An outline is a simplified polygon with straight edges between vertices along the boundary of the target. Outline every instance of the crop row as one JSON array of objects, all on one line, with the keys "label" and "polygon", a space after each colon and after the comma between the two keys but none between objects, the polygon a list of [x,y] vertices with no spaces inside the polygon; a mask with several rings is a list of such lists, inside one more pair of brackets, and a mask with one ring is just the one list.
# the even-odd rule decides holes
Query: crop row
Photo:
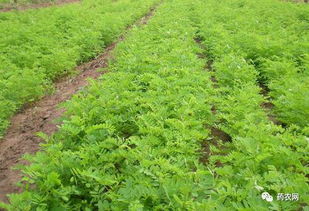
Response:
[{"label": "crop row", "polygon": [[[262,77],[269,86],[275,107],[279,107],[276,113],[283,120],[303,126],[308,121],[302,112],[308,112],[307,100],[304,95],[307,91],[305,81],[305,73],[296,71],[290,66],[283,66],[284,62],[296,60],[305,56],[306,48],[305,38],[296,37],[291,34],[301,34],[302,21],[290,18],[302,14],[303,9],[292,5],[268,0],[256,2],[252,1],[220,1],[211,0],[206,2],[201,2],[196,13],[201,15],[195,21],[199,28],[198,37],[206,49],[204,53],[212,64],[211,72],[216,82],[217,97],[214,102],[217,120],[215,125],[232,137],[232,142],[213,145],[209,164],[215,166],[214,172],[218,175],[216,187],[224,205],[238,210],[251,207],[257,210],[295,210],[300,208],[300,204],[308,201],[308,166],[308,139],[297,126],[290,125],[285,129],[269,120],[265,111],[261,106],[265,100],[258,85]],[[297,193],[301,196],[300,201],[278,201],[276,197],[278,193]],[[274,201],[268,205],[258,195],[265,191],[269,192],[274,197]],[[292,93],[287,94],[287,88],[278,84],[293,84],[296,80],[297,84],[288,88]],[[291,39],[301,39],[301,41],[283,44],[287,40],[287,36]],[[294,112],[298,119],[284,118]],[[304,67],[306,61],[299,60],[299,69]],[[291,100],[288,104],[281,105],[279,100]],[[274,67],[271,63],[279,65],[281,61],[282,69]],[[300,106],[298,110],[290,110],[295,105]],[[268,37],[276,35],[276,39],[272,40]],[[292,27],[284,23],[291,21]],[[294,32],[291,27],[299,30]],[[281,11],[284,15],[278,15]],[[295,88],[298,93],[294,93]]]},{"label": "crop row", "polygon": [[220,3],[212,1],[201,4],[210,6],[204,16],[208,20],[203,27],[208,30],[205,33],[207,48],[217,55],[227,54],[232,52],[244,58],[248,64],[252,64],[257,71],[260,84],[266,87],[266,92],[270,89],[268,100],[274,104],[273,111],[279,120],[288,125],[298,125],[308,136],[309,116],[309,100],[308,96],[309,90],[309,33],[308,29],[309,25],[309,5],[297,4],[281,2],[276,2],[272,0],[264,0],[256,2],[244,1],[236,0],[238,1],[221,1]]},{"label": "crop row", "polygon": [[200,152],[200,142],[209,136],[203,125],[212,121],[211,106],[209,101],[212,90],[208,72],[203,71],[203,62],[196,55],[200,50],[193,39],[196,30],[189,19],[190,2],[172,0],[162,4],[155,15],[145,27],[135,29],[125,41],[119,44],[114,56],[116,60],[111,64],[111,72],[101,77],[99,81],[94,81],[87,90],[75,96],[66,106],[68,116],[61,128],[44,146],[45,150],[30,159],[33,164],[24,171],[28,174],[27,182],[36,184],[36,190],[27,189],[20,195],[11,195],[11,210],[22,207],[27,209],[38,208],[45,210],[56,208],[66,210],[144,210],[190,209],[205,210],[208,205],[203,203],[210,197],[213,175],[199,162]]},{"label": "crop row", "polygon": [[[53,209],[62,210],[267,210],[296,210],[308,200],[308,167],[305,166],[308,160],[308,140],[297,126],[282,127],[274,124],[269,120],[265,111],[260,105],[265,101],[258,84],[262,68],[255,62],[261,59],[248,57],[247,48],[238,46],[236,41],[231,38],[237,32],[231,33],[227,28],[232,27],[232,17],[243,8],[259,7],[255,4],[269,5],[264,10],[270,10],[274,7],[282,7],[293,13],[294,6],[270,0],[255,2],[248,0],[223,1],[207,0],[167,0],[159,8],[146,27],[134,28],[126,40],[118,45],[114,54],[115,60],[110,63],[110,71],[74,97],[66,106],[67,113],[59,132],[47,138],[42,151],[28,158],[33,164],[23,168],[27,176],[24,180],[24,193],[10,196],[11,205],[6,205],[9,210]],[[270,203],[262,200],[260,194],[266,190],[275,197],[277,193],[299,193],[300,201],[274,201]],[[213,132],[213,128],[223,131],[231,137],[230,142],[219,141]],[[257,13],[248,13],[243,19],[259,20],[263,13],[257,9]],[[213,72],[204,70],[205,64],[211,62]],[[211,77],[215,78],[217,88],[213,88]],[[282,55],[276,55],[280,58],[287,58]],[[265,34],[273,32],[269,29]],[[199,46],[195,40],[201,41]]]},{"label": "crop row", "polygon": [[156,0],[137,1],[121,0],[117,1],[107,0],[93,1],[95,0],[86,0],[79,4],[69,5],[58,8],[46,8],[38,10],[28,11],[16,13],[0,13],[0,112],[0,137],[9,124],[8,118],[24,104],[35,100],[43,95],[46,91],[52,87],[51,82],[61,75],[68,74],[77,65],[82,62],[86,61],[95,56],[120,35],[124,31],[126,27],[145,14]]}]

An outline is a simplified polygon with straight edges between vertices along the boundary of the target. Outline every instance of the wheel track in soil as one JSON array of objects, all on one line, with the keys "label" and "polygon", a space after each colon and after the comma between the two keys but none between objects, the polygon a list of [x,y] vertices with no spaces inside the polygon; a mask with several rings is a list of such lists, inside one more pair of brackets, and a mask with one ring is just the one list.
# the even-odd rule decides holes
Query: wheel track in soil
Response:
[{"label": "wheel track in soil", "polygon": [[103,53],[94,59],[75,68],[79,74],[73,77],[67,76],[54,83],[55,90],[54,94],[46,96],[34,103],[25,107],[24,109],[11,118],[11,125],[8,129],[5,136],[0,142],[0,202],[8,202],[7,194],[21,192],[21,189],[15,185],[21,178],[21,175],[19,171],[10,169],[14,166],[21,164],[26,164],[28,163],[20,158],[25,154],[33,154],[39,150],[39,145],[43,140],[36,135],[37,132],[42,132],[50,135],[57,131],[58,127],[61,123],[53,123],[66,111],[62,108],[58,108],[58,105],[68,100],[79,90],[88,85],[87,78],[96,79],[108,71],[98,72],[97,69],[108,67],[108,62],[112,57],[112,52],[119,42],[123,41],[127,33],[135,26],[139,26],[146,25],[151,17],[154,15],[155,9],[160,5],[156,4],[150,10],[147,14],[128,27],[117,40],[107,47],[105,48]]}]

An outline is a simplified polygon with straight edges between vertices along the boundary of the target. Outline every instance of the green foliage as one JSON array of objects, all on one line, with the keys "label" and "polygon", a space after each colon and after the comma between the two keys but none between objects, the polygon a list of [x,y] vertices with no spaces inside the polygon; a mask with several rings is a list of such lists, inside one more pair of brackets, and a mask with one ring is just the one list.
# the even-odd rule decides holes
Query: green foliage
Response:
[{"label": "green foliage", "polygon": [[[42,151],[26,158],[33,164],[24,167],[24,193],[10,195],[10,205],[5,205],[8,210],[283,210],[298,210],[308,201],[308,137],[302,134],[308,132],[308,128],[299,117],[293,119],[289,114],[285,118],[299,126],[290,124],[287,128],[275,125],[270,121],[261,105],[265,100],[257,83],[261,80],[269,85],[276,109],[287,108],[281,105],[285,98],[294,101],[287,106],[306,106],[308,102],[300,102],[306,89],[305,77],[307,73],[306,37],[299,38],[295,34],[301,34],[306,25],[306,9],[293,5],[271,0],[251,1],[247,0],[223,1],[209,0],[166,0],[158,9],[154,16],[146,26],[134,28],[127,38],[116,47],[110,67],[110,72],[91,84],[88,88],[75,95],[65,106],[67,112],[59,132],[49,137],[42,135],[46,140]],[[211,145],[212,136],[208,125],[216,127],[232,136],[232,142]],[[299,193],[300,201],[276,201],[276,193]],[[275,199],[270,203],[262,200],[260,194],[264,191],[271,193]],[[285,89],[293,84],[297,97],[288,94]],[[212,61],[212,71],[206,71],[204,65]],[[218,87],[214,89],[210,76],[215,76]],[[201,163],[201,157],[208,156],[209,163]],[[210,154],[200,147],[209,144]],[[287,109],[275,111],[284,114],[289,113]],[[304,39],[294,45],[289,43],[298,39]],[[201,40],[200,46],[194,41],[197,37]],[[215,114],[211,111],[213,106],[217,109]],[[284,75],[284,82],[278,79]],[[273,36],[279,36],[273,41]]]},{"label": "green foliage", "polygon": [[302,127],[308,126],[309,112],[309,100],[308,96],[309,90],[309,85],[308,83],[309,79],[308,66],[299,66],[293,62],[286,59],[280,60],[277,59],[273,60],[268,60],[265,62],[263,70],[265,71],[265,75],[271,75],[266,78],[272,78],[272,80],[269,80],[270,96],[274,99],[273,101],[275,106],[274,109],[279,118],[285,122],[292,123],[296,124]]},{"label": "green foliage", "polygon": [[33,101],[42,96],[53,80],[60,76],[69,72],[79,63],[89,60],[95,56],[120,35],[123,30],[137,19],[147,12],[148,8],[153,4],[154,0],[140,1],[142,0],[134,1],[123,0],[119,1],[105,0],[96,1],[88,0],[79,4],[69,5],[58,8],[48,8],[17,13],[0,13],[0,111],[0,138],[8,124],[8,120],[11,115],[25,103]]},{"label": "green foliage", "polygon": [[224,1],[213,1],[201,2],[201,8],[206,8],[206,12],[201,10],[196,12],[202,15],[202,22],[201,33],[204,38],[204,44],[211,53],[208,53],[210,58],[214,59],[224,54],[235,54],[246,60],[249,64],[253,64],[259,75],[258,79],[262,84],[267,85],[270,89],[271,102],[275,104],[275,113],[280,120],[288,124],[295,124],[303,128],[309,125],[309,105],[307,96],[309,91],[308,80],[309,82],[308,67],[309,37],[308,29],[309,25],[309,5],[284,3],[271,0],[253,1],[238,0],[234,1]]},{"label": "green foliage", "polygon": [[[218,119],[217,126],[232,136],[232,143],[224,144],[224,154],[220,147],[213,147],[212,151],[217,155],[210,157],[210,162],[218,176],[215,181],[219,199],[224,206],[239,210],[246,210],[250,208],[257,210],[295,210],[300,208],[300,203],[308,201],[308,180],[306,176],[308,172],[308,138],[300,133],[301,129],[297,126],[306,128],[308,124],[308,78],[308,54],[308,33],[302,30],[309,25],[300,18],[308,8],[302,8],[295,5],[266,0],[257,2],[240,0],[234,1],[219,1],[211,0],[206,2],[201,1],[196,11],[200,16],[200,20],[195,22],[199,27],[198,35],[207,51],[205,53],[208,58],[213,60],[213,75],[216,79],[219,86],[216,90],[218,98],[214,101]],[[261,90],[257,81],[267,84],[270,89],[270,95],[275,105],[274,111],[280,119],[290,124],[287,129],[274,125],[268,118],[261,104],[267,100],[260,94]],[[299,193],[302,197],[299,202],[276,201],[268,204],[258,200],[260,191],[267,191],[275,197],[277,193]],[[216,165],[219,161],[222,167]]]},{"label": "green foliage", "polygon": [[147,26],[135,29],[126,40],[118,45],[114,56],[116,60],[111,64],[112,71],[91,84],[89,88],[74,97],[66,106],[68,117],[58,133],[51,137],[45,145],[44,151],[29,159],[34,164],[24,169],[28,176],[26,180],[29,184],[36,183],[36,189],[26,188],[24,194],[11,196],[11,210],[27,207],[33,209],[50,210],[54,209],[75,210],[141,210],[200,209],[210,206],[206,201],[210,196],[214,178],[210,171],[198,161],[200,156],[200,142],[208,137],[208,132],[203,125],[213,122],[210,107],[212,89],[208,74],[203,70],[204,62],[195,55],[200,51],[193,39],[196,30],[188,19],[191,13],[187,11],[188,6],[180,1],[171,1],[161,6]]}]

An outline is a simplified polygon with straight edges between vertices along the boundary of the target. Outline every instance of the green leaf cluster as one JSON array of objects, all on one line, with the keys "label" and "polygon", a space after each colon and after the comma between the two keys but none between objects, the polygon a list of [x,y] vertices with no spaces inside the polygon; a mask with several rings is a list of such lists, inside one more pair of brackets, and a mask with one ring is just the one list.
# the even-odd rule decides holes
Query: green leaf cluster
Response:
[{"label": "green leaf cluster", "polygon": [[[65,106],[67,112],[59,132],[47,138],[42,150],[34,156],[27,156],[32,165],[23,167],[23,171],[26,175],[23,180],[24,193],[10,195],[10,205],[5,205],[8,210],[244,210],[298,210],[308,201],[308,138],[302,130],[306,128],[296,117],[297,124],[284,128],[274,124],[268,119],[266,111],[259,105],[266,100],[260,93],[259,79],[268,84],[274,94],[274,103],[282,96],[296,101],[300,99],[288,96],[280,86],[293,84],[279,79],[282,75],[291,74],[286,80],[295,81],[298,74],[306,74],[307,61],[298,59],[306,55],[306,36],[297,44],[295,36],[305,27],[306,9],[287,3],[270,0],[253,1],[247,0],[206,0],[165,0],[147,25],[133,28],[127,39],[117,45],[110,67],[111,71],[73,97]],[[210,145],[215,140],[208,126],[216,127],[232,136],[232,142]],[[300,201],[276,201],[276,193],[299,193]],[[273,195],[275,200],[270,203],[262,200],[260,194],[265,191]],[[216,77],[218,88],[214,88],[210,77]],[[212,71],[204,70],[207,63],[212,63]],[[207,163],[202,163],[201,158],[209,155]],[[205,153],[204,144],[209,145],[210,151]],[[304,83],[300,83],[298,90],[303,91]],[[258,28],[259,23],[267,28]],[[216,113],[211,111],[215,105]],[[296,45],[302,48],[298,52]]]},{"label": "green leaf cluster", "polygon": [[276,1],[272,0],[250,1],[243,0],[229,1],[209,1],[200,3],[202,9],[196,12],[201,16],[202,23],[201,34],[205,38],[204,43],[207,48],[210,59],[215,60],[215,57],[225,54],[235,54],[245,59],[248,64],[252,64],[258,75],[257,79],[262,86],[267,86],[270,90],[269,99],[275,106],[273,112],[282,122],[289,125],[294,124],[304,129],[309,126],[309,103],[308,99],[309,87],[308,83],[309,79],[308,71],[309,51],[309,6],[306,4],[296,4]]},{"label": "green leaf cluster", "polygon": [[[114,55],[115,60],[110,64],[111,72],[102,76],[98,81],[92,81],[88,88],[75,96],[66,106],[67,116],[58,133],[48,139],[43,151],[29,158],[33,165],[23,168],[27,176],[24,180],[29,185],[21,195],[11,195],[11,209],[40,210],[180,210],[186,209],[195,210],[210,209],[213,205],[206,201],[211,197],[214,175],[199,160],[201,153],[201,142],[210,136],[204,125],[213,122],[210,104],[213,92],[208,73],[203,70],[204,62],[196,56],[200,50],[193,39],[196,29],[188,17],[193,14],[188,10],[189,5],[177,0],[163,3],[146,26],[134,28],[126,40],[118,45]],[[29,184],[35,184],[35,189]]]},{"label": "green leaf cluster", "polygon": [[[195,21],[199,29],[197,34],[205,49],[204,55],[212,62],[212,74],[217,80],[217,97],[214,102],[217,112],[217,120],[216,125],[232,137],[232,143],[227,143],[220,147],[213,147],[214,156],[209,159],[218,175],[216,187],[220,201],[227,207],[232,207],[238,210],[249,210],[253,208],[257,210],[293,210],[300,209],[302,202],[308,201],[308,154],[308,140],[305,129],[308,125],[308,72],[308,65],[306,60],[308,51],[308,34],[304,29],[309,25],[304,20],[307,16],[308,7],[268,0],[256,1],[246,1],[242,0],[230,1],[200,1],[199,7],[194,11],[201,16]],[[267,84],[270,89],[271,100],[275,105],[274,111],[282,121],[288,123],[288,127],[284,128],[276,125],[268,118],[267,113],[260,105],[268,100],[261,93],[259,82]],[[276,193],[289,193],[291,192],[299,193],[302,197],[298,202],[276,201]],[[271,193],[275,199],[272,203],[264,202],[259,198],[259,194],[264,191]],[[216,165],[219,161],[221,166]]]},{"label": "green leaf cluster", "polygon": [[23,105],[28,102],[34,101],[46,93],[46,91],[52,87],[52,82],[62,75],[72,73],[77,65],[94,57],[119,36],[128,26],[141,17],[147,12],[150,6],[154,4],[155,0],[138,1],[121,0],[117,1],[107,0],[93,1],[95,0],[87,0],[78,4],[66,5],[62,7],[55,7],[19,12],[0,13],[0,114],[0,138],[9,123],[8,119]]}]

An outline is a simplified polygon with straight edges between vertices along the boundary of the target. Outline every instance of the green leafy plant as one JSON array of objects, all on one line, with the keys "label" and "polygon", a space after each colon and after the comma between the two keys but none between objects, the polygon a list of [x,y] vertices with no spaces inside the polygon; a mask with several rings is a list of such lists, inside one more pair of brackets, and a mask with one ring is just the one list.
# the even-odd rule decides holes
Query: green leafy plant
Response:
[{"label": "green leafy plant", "polygon": [[79,4],[69,5],[58,8],[46,8],[33,11],[27,11],[20,13],[0,13],[0,31],[1,35],[0,42],[0,121],[0,138],[9,123],[8,120],[23,104],[36,100],[43,95],[47,89],[51,87],[51,82],[59,77],[72,71],[77,64],[87,61],[94,57],[113,41],[132,23],[148,11],[149,7],[154,4],[154,0],[144,1],[116,1],[106,0],[98,1],[88,0]]},{"label": "green leafy plant", "polygon": [[[88,88],[75,95],[65,106],[67,112],[60,130],[50,137],[41,135],[46,141],[36,155],[26,157],[33,164],[22,167],[24,174],[24,192],[20,194],[10,194],[10,205],[0,205],[9,210],[198,210],[294,210],[306,208],[308,199],[308,138],[305,133],[308,129],[299,118],[283,115],[288,124],[285,128],[272,122],[261,104],[267,100],[261,93],[260,80],[268,85],[278,114],[289,114],[287,109],[283,109],[283,98],[298,102],[306,88],[300,76],[306,76],[305,70],[308,64],[305,60],[306,44],[289,42],[299,39],[306,41],[306,37],[299,38],[303,28],[306,8],[271,0],[251,1],[247,0],[223,1],[209,0],[168,0],[163,2],[147,25],[134,28],[127,38],[117,46],[110,65],[110,72],[91,84]],[[261,195],[265,190],[275,197],[277,193],[299,193],[300,201],[263,201]],[[301,84],[294,88],[300,96],[293,97],[283,90],[297,81]],[[220,140],[213,132],[213,127],[225,133],[230,140]],[[291,107],[307,104],[290,103]],[[277,80],[283,75],[286,81]],[[269,39],[276,36],[277,40]]]}]

